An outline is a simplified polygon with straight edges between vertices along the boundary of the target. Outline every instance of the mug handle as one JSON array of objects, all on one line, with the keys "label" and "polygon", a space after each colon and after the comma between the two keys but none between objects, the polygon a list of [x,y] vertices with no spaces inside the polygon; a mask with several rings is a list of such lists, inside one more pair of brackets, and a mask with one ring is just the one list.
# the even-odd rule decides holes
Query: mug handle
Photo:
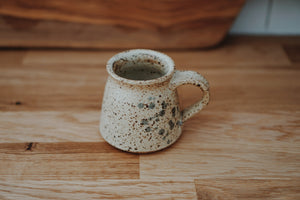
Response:
[{"label": "mug handle", "polygon": [[202,90],[203,94],[203,98],[194,104],[186,108],[181,112],[182,118],[182,122],[184,122],[191,117],[201,110],[208,104],[209,100],[209,84],[207,80],[201,75],[198,73],[194,71],[182,71],[176,70],[170,82],[170,85],[171,89],[175,90],[178,86],[189,84],[194,85],[198,87]]}]

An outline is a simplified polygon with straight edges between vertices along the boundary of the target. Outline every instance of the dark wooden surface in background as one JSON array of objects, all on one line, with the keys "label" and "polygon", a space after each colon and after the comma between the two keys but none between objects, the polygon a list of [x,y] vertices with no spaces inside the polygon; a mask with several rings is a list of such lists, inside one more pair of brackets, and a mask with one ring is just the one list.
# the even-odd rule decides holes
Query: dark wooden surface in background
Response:
[{"label": "dark wooden surface in background", "polygon": [[148,1],[138,0],[91,0],[87,1],[77,0],[47,0],[43,1],[29,0],[0,0],[0,46],[13,47],[70,47],[93,48],[187,48],[209,47],[216,45],[223,39],[241,8],[245,0],[216,0],[212,1],[202,0],[152,0]]}]

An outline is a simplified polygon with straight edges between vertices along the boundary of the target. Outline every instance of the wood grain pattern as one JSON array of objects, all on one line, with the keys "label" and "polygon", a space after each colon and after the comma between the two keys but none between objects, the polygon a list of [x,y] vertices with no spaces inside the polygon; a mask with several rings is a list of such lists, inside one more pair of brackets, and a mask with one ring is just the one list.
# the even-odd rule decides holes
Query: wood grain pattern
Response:
[{"label": "wood grain pattern", "polygon": [[34,112],[28,111],[18,111],[16,112],[0,112],[0,121],[2,122],[0,126],[0,139],[1,143],[30,142],[66,142],[70,141],[75,142],[83,142],[104,141],[99,132],[99,125],[100,111],[38,111]]},{"label": "wood grain pattern", "polygon": [[[105,83],[107,75],[105,68],[106,61],[118,51],[101,52],[103,51],[89,51],[85,52],[77,51],[46,51],[28,51],[24,56],[22,67],[18,65],[11,66],[4,63],[0,70],[0,87],[3,95],[0,99],[0,108],[3,110],[28,110],[37,109],[50,110],[54,108],[65,110],[74,110],[85,109],[94,110],[100,108]],[[174,60],[178,69],[186,70],[191,69],[199,72],[206,76],[211,82],[213,91],[217,89],[212,95],[222,95],[226,92],[227,101],[221,98],[216,98],[222,105],[217,108],[223,107],[225,103],[229,105],[233,102],[231,96],[237,93],[245,95],[256,95],[261,98],[252,98],[255,102],[261,99],[270,100],[269,96],[278,95],[278,100],[286,101],[280,93],[274,91],[277,87],[273,86],[273,81],[280,85],[280,79],[281,73],[285,73],[293,82],[297,81],[297,73],[292,70],[284,70],[290,65],[290,61],[279,44],[237,44],[233,43],[216,50],[188,52],[179,52],[165,51],[165,53],[171,56]],[[246,83],[249,90],[246,94],[239,89],[231,87],[238,87],[237,83],[244,79],[248,76],[251,76]],[[254,78],[259,80],[255,83],[258,90],[264,90],[259,93],[255,90],[249,89],[253,86],[251,82]],[[294,94],[297,84],[291,84],[292,88],[285,91],[290,95]],[[182,96],[185,103],[187,99],[193,99],[194,97],[188,94]],[[216,68],[224,69],[221,73],[216,72]],[[264,87],[260,87],[262,82],[269,82]],[[270,74],[268,79],[264,78],[265,74]],[[3,51],[3,57],[7,57],[7,53]],[[263,93],[270,93],[268,96],[260,95]],[[226,80],[227,76],[232,76],[232,79]],[[276,70],[268,71],[269,68],[276,68]],[[248,104],[238,104],[245,107]],[[22,102],[17,106],[15,102]],[[285,87],[290,87],[287,82]],[[222,73],[226,73],[225,79]],[[281,106],[280,102],[275,106]],[[269,106],[275,105],[273,104],[266,104]],[[252,68],[257,69],[251,72]],[[229,82],[225,85],[224,81]],[[188,91],[193,92],[197,89]],[[286,106],[291,104],[282,104]],[[272,52],[268,51],[272,48]],[[241,99],[234,99],[238,101]]]},{"label": "wood grain pattern", "polygon": [[273,199],[290,200],[296,200],[300,198],[300,178],[274,179],[254,179],[248,178],[250,179],[199,179],[195,180],[197,195],[199,200],[233,200],[237,199],[241,200],[245,199],[262,200],[260,199],[269,200]]},{"label": "wood grain pattern", "polygon": [[139,178],[139,159],[138,155],[130,154],[116,150],[108,144],[104,142],[90,143],[35,143],[32,142],[28,143],[8,143],[0,145],[0,155],[1,159],[0,176],[0,180],[22,180],[26,179],[35,180],[88,180],[111,179],[135,179]]},{"label": "wood grain pattern", "polygon": [[[101,100],[107,75],[104,64],[116,51],[20,50],[0,50],[0,199],[163,199],[203,199],[207,200],[222,199],[299,199],[300,161],[300,97],[299,64],[295,57],[297,53],[291,53],[286,47],[300,45],[300,38],[259,38],[239,37],[230,39],[220,48],[203,51],[163,51],[174,59],[177,65],[177,69],[198,71],[210,81],[212,98],[208,107],[184,124],[183,135],[172,147],[159,152],[145,155],[131,154],[119,151],[105,143],[99,133],[98,128]],[[184,86],[179,89],[182,107],[187,106],[200,98],[201,92],[194,87]]]},{"label": "wood grain pattern", "polygon": [[26,181],[8,182],[0,181],[0,196],[2,200],[12,199],[16,200],[23,199],[61,199],[66,200],[73,199],[77,200],[88,199],[102,199],[106,200],[111,199],[129,200],[136,199],[165,200],[173,199],[176,200],[196,200],[197,198],[195,188],[193,181],[165,181],[117,180],[86,181],[62,181],[58,180],[54,181]]},{"label": "wood grain pattern", "polygon": [[[216,69],[189,68],[205,75],[210,81],[212,94],[211,96],[212,100],[210,104],[210,110],[221,111],[248,112],[267,113],[277,111],[294,111],[299,109],[300,95],[298,91],[300,87],[299,80],[300,73],[299,68],[300,67],[294,66],[290,68],[285,66],[279,67],[261,67],[259,70],[254,67],[241,68],[235,68],[219,69],[222,73],[216,73]],[[180,95],[183,107],[191,104],[191,102],[196,101],[197,94],[200,92],[193,87],[182,87],[182,90],[180,87]],[[283,77],[288,80],[290,81],[283,81]]]},{"label": "wood grain pattern", "polygon": [[178,0],[174,1],[164,0],[144,1],[140,0],[120,1],[92,0],[88,1],[72,0],[56,0],[39,2],[31,0],[12,0],[10,1],[0,0],[0,15],[2,16],[0,20],[0,45],[14,47],[14,46],[33,47],[76,47],[99,48],[186,48],[205,47],[215,45],[224,38],[234,19],[243,5],[244,0],[231,0],[230,3],[225,0],[210,1],[200,0]]},{"label": "wood grain pattern", "polygon": [[[104,65],[83,65],[83,64],[71,66],[72,65],[63,65],[59,64],[51,64],[51,66],[35,65],[29,65],[21,68],[1,67],[1,78],[0,80],[2,97],[0,101],[0,106],[2,110],[22,110],[40,108],[51,110],[55,107],[61,107],[61,109],[77,110],[82,108],[92,110],[99,110],[103,91],[106,79],[101,77],[101,74],[106,75],[105,69]],[[84,67],[86,73],[81,72]]]}]

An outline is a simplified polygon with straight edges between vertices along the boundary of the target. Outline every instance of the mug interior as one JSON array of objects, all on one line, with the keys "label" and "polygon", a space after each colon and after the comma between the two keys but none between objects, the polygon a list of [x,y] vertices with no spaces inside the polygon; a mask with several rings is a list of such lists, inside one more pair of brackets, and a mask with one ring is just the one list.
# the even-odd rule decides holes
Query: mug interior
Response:
[{"label": "mug interior", "polygon": [[171,69],[166,60],[163,59],[159,56],[155,55],[155,53],[151,53],[154,51],[143,52],[142,50],[140,51],[130,51],[123,53],[123,55],[117,58],[112,64],[112,69],[114,73],[120,77],[130,80],[141,80],[145,81],[150,80],[157,79],[164,76],[169,73]]}]

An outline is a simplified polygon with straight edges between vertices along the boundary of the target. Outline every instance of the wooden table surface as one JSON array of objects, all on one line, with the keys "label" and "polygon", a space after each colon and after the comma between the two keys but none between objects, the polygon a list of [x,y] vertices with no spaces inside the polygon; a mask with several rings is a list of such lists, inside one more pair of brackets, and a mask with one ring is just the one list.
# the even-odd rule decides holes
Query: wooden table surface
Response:
[{"label": "wooden table surface", "polygon": [[[209,80],[211,87],[211,101],[208,107],[184,124],[183,134],[179,141],[168,149],[155,153],[140,155],[119,151],[107,144],[99,134],[98,128],[102,97],[107,75],[105,68],[106,60],[119,51],[59,50],[0,50],[0,199],[147,199],[202,199],[206,200],[235,199],[300,199],[300,38],[276,38],[236,37],[228,39],[221,47],[215,49],[186,51],[163,51],[175,60],[177,69],[197,70]],[[182,86],[179,91],[182,105],[186,106],[199,99],[200,92],[192,86]]]}]

